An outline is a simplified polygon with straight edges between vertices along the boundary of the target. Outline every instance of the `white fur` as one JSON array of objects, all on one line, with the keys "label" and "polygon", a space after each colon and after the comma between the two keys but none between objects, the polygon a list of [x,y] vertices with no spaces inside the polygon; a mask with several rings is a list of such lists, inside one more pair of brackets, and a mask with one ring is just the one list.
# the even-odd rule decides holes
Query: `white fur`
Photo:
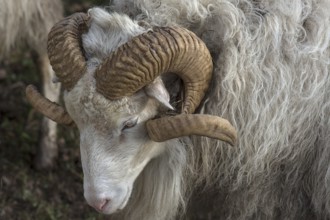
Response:
[{"label": "white fur", "polygon": [[[158,1],[152,0],[120,1],[113,1],[113,10],[122,11],[137,19],[153,25],[179,25],[187,27],[199,35],[207,45],[212,53],[215,65],[212,82],[207,97],[201,105],[201,113],[223,116],[231,121],[238,130],[239,141],[236,147],[229,147],[222,142],[202,137],[183,138],[159,144],[154,143],[147,139],[143,123],[158,113],[158,103],[141,91],[136,95],[113,102],[105,99],[95,92],[92,69],[66,97],[65,102],[69,112],[77,123],[84,141],[85,129],[96,135],[90,137],[90,146],[82,144],[82,149],[103,149],[97,158],[83,159],[84,174],[94,169],[99,175],[95,177],[95,187],[101,183],[105,193],[112,190],[105,183],[120,179],[117,175],[126,175],[129,168],[127,161],[135,160],[139,168],[129,181],[129,188],[134,181],[132,196],[124,210],[117,214],[118,219],[173,219],[184,212],[186,203],[195,188],[213,188],[220,196],[217,210],[221,215],[221,219],[325,219],[330,218],[329,164],[330,150],[330,81],[329,77],[330,51],[329,46],[330,30],[329,21],[330,2],[325,0],[277,1],[237,0],[184,0],[180,1],[168,0]],[[126,117],[139,117],[139,123],[125,141],[118,145],[110,136],[115,134],[122,125],[119,121]],[[113,19],[121,19],[125,22],[122,35],[129,29],[126,25],[139,30],[135,22],[128,21],[126,16],[116,15]],[[169,84],[169,94],[177,95]],[[112,150],[115,146],[120,146],[121,153]],[[132,31],[128,31],[127,40],[132,36]],[[116,39],[107,42],[120,42]],[[212,218],[220,218],[215,214]],[[86,181],[93,181],[92,177]]]},{"label": "white fur", "polygon": [[92,65],[99,65],[103,59],[104,59],[113,51],[133,37],[141,34],[147,31],[146,30],[133,21],[127,16],[122,14],[114,13],[116,12],[110,14],[103,10],[99,8],[94,8],[94,9],[87,11],[91,17],[91,24],[88,33],[83,35],[84,50],[88,59],[89,64],[96,62]]},{"label": "white fur", "polygon": [[27,0],[13,0],[9,1],[1,1],[0,6],[0,29],[1,33],[0,38],[0,58],[1,58],[8,54],[13,47],[25,43],[27,43],[30,48],[41,54],[46,54],[47,46],[47,36],[50,29],[62,16],[62,6],[61,1],[57,0],[52,1],[38,0],[31,1]]}]

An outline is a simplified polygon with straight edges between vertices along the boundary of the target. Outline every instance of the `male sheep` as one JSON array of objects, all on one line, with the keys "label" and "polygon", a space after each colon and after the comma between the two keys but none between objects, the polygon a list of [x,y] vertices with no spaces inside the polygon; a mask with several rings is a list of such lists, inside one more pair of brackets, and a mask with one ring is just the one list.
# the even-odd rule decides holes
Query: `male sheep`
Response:
[{"label": "male sheep", "polygon": [[[92,9],[88,15],[74,15],[63,23],[74,24],[75,30],[65,30],[64,35],[73,37],[65,40],[56,36],[62,31],[58,26],[51,31],[49,45],[51,61],[61,81],[66,83],[65,103],[68,113],[40,96],[30,86],[26,89],[32,103],[42,112],[58,122],[69,124],[76,123],[80,131],[81,153],[84,176],[84,190],[86,200],[102,213],[112,213],[119,209],[124,209],[116,215],[120,219],[172,219],[184,212],[193,189],[210,188],[220,196],[212,219],[330,219],[329,165],[330,153],[330,84],[329,75],[330,51],[329,2],[325,0],[277,1],[235,0],[191,0],[137,1],[114,1],[113,10],[126,12],[139,23],[122,14],[112,13],[108,14],[100,9]],[[169,36],[174,35],[176,28],[186,27],[194,32],[204,41],[211,53],[214,66],[210,87],[201,103],[195,102],[198,106],[196,113],[222,116],[228,119],[238,131],[238,140],[234,147],[229,147],[223,142],[205,137],[192,136],[173,139],[158,143],[150,139],[154,139],[148,120],[173,107],[180,108],[182,86],[179,79],[167,73],[145,87],[134,83],[142,78],[139,74],[133,76],[126,73],[134,70],[152,75],[149,68],[150,63],[141,58],[152,55],[158,61],[151,66],[162,68],[156,64],[165,62],[158,54],[157,46],[149,35],[160,30],[156,26],[170,26]],[[233,142],[236,133],[227,122],[221,136],[228,142]],[[177,132],[175,126],[170,128],[160,125],[153,131],[165,134]],[[75,62],[64,62],[57,50],[74,57]],[[196,48],[197,39],[185,38],[192,48]],[[203,76],[207,71],[208,65],[196,68]],[[160,45],[172,43],[169,39],[158,38]],[[49,105],[60,114],[44,109],[42,105]],[[132,91],[121,98],[115,95],[122,91]],[[176,50],[164,48],[163,54],[173,54]],[[128,50],[133,52],[134,63],[127,58]],[[187,98],[183,98],[183,113],[187,108]],[[88,31],[81,38],[79,31]],[[140,42],[150,45],[148,50]],[[143,51],[140,58],[135,54]],[[137,88],[141,88],[138,92],[131,94]],[[187,81],[182,77],[186,89]],[[175,63],[177,59],[169,58]],[[185,90],[184,97],[189,93]]]},{"label": "male sheep", "polygon": [[[48,98],[54,101],[59,101],[60,85],[52,83],[52,78],[54,77],[54,73],[49,63],[49,60],[47,54],[47,36],[49,31],[54,24],[62,18],[62,5],[61,0],[50,0],[46,1],[42,0],[27,1],[21,0],[13,0],[9,1],[1,1],[0,4],[0,59],[4,59],[4,57],[8,56],[15,46],[25,43],[38,54],[38,61],[43,87],[43,94]],[[41,124],[41,132],[38,153],[36,160],[36,166],[40,168],[51,167],[57,155],[57,134],[56,123],[44,117]]]}]

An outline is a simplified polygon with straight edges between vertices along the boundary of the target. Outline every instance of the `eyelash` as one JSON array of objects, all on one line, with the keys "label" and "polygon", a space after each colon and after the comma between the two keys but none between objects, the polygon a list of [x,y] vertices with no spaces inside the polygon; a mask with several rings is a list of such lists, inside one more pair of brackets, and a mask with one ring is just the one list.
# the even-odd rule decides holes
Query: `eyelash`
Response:
[{"label": "eyelash", "polygon": [[134,119],[136,120],[129,120],[125,122],[123,127],[122,130],[123,131],[127,129],[133,128],[137,123],[138,119]]}]

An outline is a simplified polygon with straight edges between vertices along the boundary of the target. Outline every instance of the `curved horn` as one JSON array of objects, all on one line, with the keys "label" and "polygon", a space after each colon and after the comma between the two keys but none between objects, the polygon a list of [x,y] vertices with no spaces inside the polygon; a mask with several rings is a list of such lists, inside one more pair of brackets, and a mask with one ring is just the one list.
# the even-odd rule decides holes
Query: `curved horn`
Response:
[{"label": "curved horn", "polygon": [[116,99],[134,94],[138,90],[150,83],[158,76],[162,73],[169,72],[176,73],[184,81],[185,89],[185,99],[183,105],[183,113],[193,113],[205,94],[211,77],[213,65],[211,56],[205,44],[193,33],[185,29],[177,27],[173,28],[168,27],[164,28],[156,28],[152,31],[143,34],[136,37],[113,52],[100,68],[95,72],[97,91],[104,95],[107,99]]},{"label": "curved horn", "polygon": [[149,136],[152,140],[158,142],[162,142],[170,139],[177,138],[182,136],[195,135],[205,136],[221,140],[233,145],[236,143],[237,136],[235,128],[226,120],[217,116],[207,115],[180,114],[175,116],[156,119],[147,121],[146,125]]},{"label": "curved horn", "polygon": [[68,114],[61,106],[56,103],[52,102],[46,98],[41,95],[33,85],[29,85],[26,89],[26,96],[28,100],[35,109],[44,115],[57,123],[71,126],[75,124],[74,123],[70,116]]},{"label": "curved horn", "polygon": [[83,32],[87,31],[88,14],[83,13],[76,13],[64,19],[57,23],[51,30],[48,36],[48,53],[51,65],[56,74],[60,81],[63,85],[66,90],[71,90],[76,83],[86,71],[86,61],[82,51],[81,40],[81,36]]}]

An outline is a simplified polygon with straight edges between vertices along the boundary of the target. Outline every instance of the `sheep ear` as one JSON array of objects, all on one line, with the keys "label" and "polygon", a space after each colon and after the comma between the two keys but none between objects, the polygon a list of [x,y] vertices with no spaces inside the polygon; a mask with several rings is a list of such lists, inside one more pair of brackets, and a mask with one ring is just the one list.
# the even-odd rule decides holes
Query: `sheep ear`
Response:
[{"label": "sheep ear", "polygon": [[174,108],[170,105],[169,100],[170,102],[170,97],[168,92],[166,89],[164,84],[162,80],[158,77],[151,83],[145,87],[145,91],[148,96],[154,98],[160,102],[162,104],[168,108],[172,110],[174,110]]}]

